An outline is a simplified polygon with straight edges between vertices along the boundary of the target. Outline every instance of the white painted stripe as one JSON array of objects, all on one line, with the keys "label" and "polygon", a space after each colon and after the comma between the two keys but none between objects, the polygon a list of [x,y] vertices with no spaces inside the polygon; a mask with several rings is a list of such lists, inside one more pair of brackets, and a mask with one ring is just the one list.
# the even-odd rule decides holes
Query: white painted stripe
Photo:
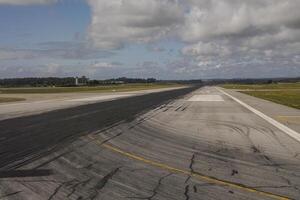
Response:
[{"label": "white painted stripe", "polygon": [[299,142],[300,142],[300,134],[297,132],[284,125],[270,117],[257,110],[245,103],[229,94],[222,90],[218,88],[215,88],[219,91],[232,99],[246,108],[262,118],[279,129],[287,134]]}]

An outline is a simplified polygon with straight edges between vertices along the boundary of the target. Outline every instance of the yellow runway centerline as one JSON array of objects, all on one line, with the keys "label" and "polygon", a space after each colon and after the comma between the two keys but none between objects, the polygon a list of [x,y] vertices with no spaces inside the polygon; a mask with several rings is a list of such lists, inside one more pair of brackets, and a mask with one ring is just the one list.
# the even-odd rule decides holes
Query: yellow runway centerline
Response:
[{"label": "yellow runway centerline", "polygon": [[237,183],[231,182],[225,180],[221,180],[213,177],[207,176],[197,172],[193,172],[186,170],[173,167],[166,164],[161,163],[147,159],[142,157],[122,150],[109,144],[104,144],[99,140],[91,136],[87,136],[91,139],[92,139],[99,145],[114,152],[115,152],[132,159],[157,167],[174,173],[188,175],[197,179],[211,183],[218,184],[216,185],[226,186],[237,189],[241,190],[258,194],[267,197],[274,199],[281,200],[291,200],[291,198],[263,191],[261,191],[251,187]]}]

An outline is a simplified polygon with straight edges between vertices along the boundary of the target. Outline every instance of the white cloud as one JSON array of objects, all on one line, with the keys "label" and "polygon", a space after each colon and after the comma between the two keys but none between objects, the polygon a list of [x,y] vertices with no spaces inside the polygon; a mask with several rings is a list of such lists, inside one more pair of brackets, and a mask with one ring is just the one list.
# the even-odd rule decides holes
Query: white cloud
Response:
[{"label": "white cloud", "polygon": [[0,60],[11,60],[28,59],[32,59],[38,56],[34,53],[34,52],[26,50],[12,49],[0,49]]},{"label": "white cloud", "polygon": [[185,26],[182,27],[181,33],[184,40],[189,41],[211,39],[215,37],[244,37],[266,33],[278,32],[283,28],[300,28],[300,13],[298,12],[300,8],[300,2],[292,0],[253,0],[249,1],[239,0],[188,0],[189,11],[185,16]]},{"label": "white cloud", "polygon": [[40,4],[48,4],[57,2],[57,0],[0,0],[0,6],[1,4],[8,5],[25,5]]},{"label": "white cloud", "polygon": [[85,43],[77,42],[45,42],[43,43],[38,43],[37,47],[28,49],[14,48],[13,47],[9,48],[0,48],[0,60],[19,60],[24,59],[22,60],[28,59],[26,60],[45,58],[61,59],[72,60],[87,60],[101,58],[109,57],[113,55],[113,52],[105,51],[89,47]]},{"label": "white cloud", "polygon": [[59,70],[60,71],[62,67],[60,64],[54,63],[48,63],[50,64],[46,64],[46,72],[49,74],[58,74]]},{"label": "white cloud", "polygon": [[113,63],[107,62],[95,62],[97,63],[93,63],[90,67],[90,68],[95,69],[107,68],[111,68],[115,66]]},{"label": "white cloud", "polygon": [[231,51],[228,46],[224,45],[220,45],[219,43],[209,42],[205,43],[201,42],[198,42],[198,43],[190,45],[187,46],[182,49],[182,53],[185,55],[196,56],[213,57],[217,56],[222,57],[230,56],[231,55]]},{"label": "white cloud", "polygon": [[89,28],[89,37],[94,45],[99,48],[108,49],[115,49],[121,47],[127,43],[134,42],[147,42],[172,34],[172,31],[183,21],[183,9],[177,0],[109,0],[111,1],[103,0],[87,0],[92,9],[92,21]]},{"label": "white cloud", "polygon": [[[111,54],[101,50],[117,49],[132,43],[150,43],[156,40],[168,38],[176,39],[185,44],[181,51],[182,58],[166,64],[164,69],[163,63],[158,63],[155,74],[159,67],[164,72],[173,70],[182,74],[187,73],[191,75],[204,74],[203,70],[212,70],[211,74],[224,70],[224,74],[238,72],[234,75],[240,75],[244,72],[250,74],[256,70],[272,74],[282,72],[286,69],[297,68],[295,71],[299,73],[300,63],[300,1],[296,0],[175,0],[86,0],[91,8],[91,21],[87,33],[87,37],[93,46],[83,44],[69,45],[65,43],[59,44],[48,44],[36,50],[16,49],[0,49],[0,60],[27,59],[47,56],[52,58],[75,59],[95,59],[99,57],[107,57]],[[60,0],[0,0],[0,5],[4,4],[15,5],[45,4],[58,2]],[[95,71],[102,71],[117,70],[114,64],[109,62],[97,62],[84,69]],[[159,52],[169,48],[165,46],[149,46],[149,50]],[[55,66],[49,70],[55,70]]]},{"label": "white cloud", "polygon": [[188,56],[193,59],[196,64],[190,67],[194,69],[195,65],[202,69],[217,69],[221,71],[228,72],[239,71],[238,75],[242,74],[241,71],[250,74],[254,71],[263,71],[264,76],[268,76],[273,73],[272,69],[278,73],[280,68],[288,70],[295,67],[299,69],[300,65],[296,62],[297,60],[296,56],[300,54],[300,1],[288,0],[253,0],[249,1],[239,0],[188,0],[186,6],[189,8],[185,15],[185,20],[184,24],[178,32],[179,36],[188,44],[181,51],[184,56]]},{"label": "white cloud", "polygon": [[143,42],[147,42],[164,37],[175,36],[188,44],[182,49],[182,53],[193,57],[197,59],[209,59],[213,57],[218,57],[218,59],[228,59],[228,57],[241,57],[245,56],[250,59],[259,56],[260,58],[264,55],[268,57],[280,54],[284,48],[288,48],[283,55],[299,53],[299,49],[294,47],[290,49],[290,45],[300,40],[300,1],[288,0],[253,0],[249,1],[241,0],[187,0],[185,1],[175,0],[87,0],[92,9],[92,21],[89,28],[88,35],[93,44],[98,48],[103,49],[117,49],[128,43]]}]

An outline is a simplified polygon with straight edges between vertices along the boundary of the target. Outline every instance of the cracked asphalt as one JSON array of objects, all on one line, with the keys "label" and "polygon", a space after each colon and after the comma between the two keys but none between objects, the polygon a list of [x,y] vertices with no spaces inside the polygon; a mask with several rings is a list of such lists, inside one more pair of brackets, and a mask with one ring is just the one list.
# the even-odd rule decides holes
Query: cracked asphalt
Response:
[{"label": "cracked asphalt", "polygon": [[[6,140],[0,140],[0,199],[22,199],[39,200],[72,199],[76,200],[91,199],[113,200],[118,199],[143,199],[158,200],[180,199],[184,200],[201,199],[300,199],[300,145],[297,141],[212,87],[188,88],[177,90],[88,105],[46,113],[39,115],[0,121],[0,136]],[[217,95],[222,97],[224,101],[188,101],[195,95]]]}]

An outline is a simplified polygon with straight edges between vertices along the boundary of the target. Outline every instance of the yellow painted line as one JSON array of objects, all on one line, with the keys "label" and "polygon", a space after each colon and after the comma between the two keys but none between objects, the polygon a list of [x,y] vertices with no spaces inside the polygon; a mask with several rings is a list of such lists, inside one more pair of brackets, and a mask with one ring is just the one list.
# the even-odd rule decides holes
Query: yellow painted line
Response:
[{"label": "yellow painted line", "polygon": [[254,188],[237,183],[231,182],[225,180],[221,180],[216,178],[204,175],[197,172],[193,172],[181,169],[176,168],[165,164],[150,160],[134,154],[126,152],[120,149],[108,144],[102,144],[102,142],[91,136],[88,136],[89,138],[94,140],[97,144],[110,150],[132,159],[137,160],[150,165],[172,172],[191,176],[200,180],[219,185],[225,186],[229,186],[229,187],[241,190],[258,194],[267,197],[274,199],[281,200],[291,200],[290,198],[283,196],[271,193],[258,190]]}]

